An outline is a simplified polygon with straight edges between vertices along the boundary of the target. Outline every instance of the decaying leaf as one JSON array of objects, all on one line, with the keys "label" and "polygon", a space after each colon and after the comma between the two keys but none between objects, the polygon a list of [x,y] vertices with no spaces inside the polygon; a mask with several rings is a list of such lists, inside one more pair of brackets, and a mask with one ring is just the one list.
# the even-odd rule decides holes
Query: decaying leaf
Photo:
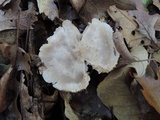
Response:
[{"label": "decaying leaf", "polygon": [[27,73],[32,74],[31,70],[30,69],[30,64],[31,62],[29,54],[25,52],[22,48],[18,48],[17,57],[16,63],[17,69],[18,71],[23,70],[25,70]]},{"label": "decaying leaf", "polygon": [[117,5],[115,6],[124,10],[136,9],[135,4],[133,0],[100,0],[102,1],[96,0],[86,0],[81,9],[79,12],[79,14],[83,21],[87,24],[88,22],[92,22],[90,21],[94,18],[102,19],[100,18],[105,18],[106,16],[107,8],[108,10],[109,6],[113,5]]},{"label": "decaying leaf", "polygon": [[158,79],[156,80],[151,76],[147,74],[145,74],[145,75],[141,77],[137,77],[136,79],[141,86],[142,88],[142,92],[144,96],[150,105],[154,107],[157,111],[158,112],[160,113],[160,86],[159,88],[160,84],[160,73],[159,68],[157,72]]},{"label": "decaying leaf", "polygon": [[158,15],[149,15],[149,13],[145,11],[132,10],[134,11],[129,11],[129,14],[136,17],[136,19],[135,19],[137,22],[139,26],[138,30],[149,39],[155,42],[156,44],[157,42],[157,38],[155,36],[155,27],[154,29],[155,24],[159,18],[160,16]]},{"label": "decaying leaf", "polygon": [[99,84],[97,89],[97,93],[99,97],[106,106],[111,107],[112,107],[114,115],[116,116],[118,120],[140,120],[138,119],[142,117],[142,115],[137,102],[133,95],[131,93],[128,85],[126,84],[130,81],[131,77],[130,79],[128,72],[128,69],[125,69],[121,68],[123,69],[118,69],[113,71]]},{"label": "decaying leaf", "polygon": [[15,98],[12,102],[10,106],[8,108],[8,112],[7,110],[6,117],[5,116],[6,120],[10,120],[14,119],[17,120],[21,120],[22,118],[20,112],[19,112],[17,103],[19,92],[19,82],[17,81],[16,80],[14,85],[16,89],[15,94],[16,97]]},{"label": "decaying leaf", "polygon": [[144,47],[143,46],[139,46],[131,50],[132,52],[131,53],[133,57],[134,57],[136,61],[127,66],[127,67],[131,67],[135,69],[136,73],[135,76],[137,77],[141,77],[145,74],[148,63],[148,53]]},{"label": "decaying leaf", "polygon": [[70,91],[72,92],[76,92],[86,88],[88,85],[90,79],[88,75],[85,61],[89,64],[93,66],[94,69],[98,70],[99,74],[101,72],[108,72],[112,70],[115,66],[117,63],[119,56],[119,54],[116,49],[113,42],[112,35],[112,31],[111,27],[107,24],[98,20],[99,19],[93,19],[92,21],[84,31],[82,35],[81,34],[78,30],[71,22],[67,20],[63,22],[63,27],[59,27],[54,33],[54,35],[48,38],[48,44],[44,44],[40,49],[40,51],[39,56],[44,63],[47,68],[48,69],[44,70],[42,74],[44,79],[48,82],[52,83],[54,87],[60,90]]},{"label": "decaying leaf", "polygon": [[[15,93],[13,84],[14,83],[15,77],[13,77],[13,73],[15,76],[15,71],[12,67],[11,65],[10,67],[2,77],[1,76],[0,83],[0,112],[2,112],[10,105],[12,101],[15,96],[14,95],[14,91]],[[7,95],[11,94],[10,95],[10,96]]]},{"label": "decaying leaf", "polygon": [[11,2],[11,0],[0,0],[0,7],[3,7],[7,4]]},{"label": "decaying leaf", "polygon": [[37,20],[35,16],[36,12],[35,12],[34,8],[28,9],[30,10],[22,11],[20,13],[20,9],[21,10],[19,6],[20,2],[19,0],[14,0],[16,1],[11,1],[13,2],[10,10],[6,11],[4,11],[0,10],[0,27],[1,25],[0,31],[11,29],[16,29],[17,27],[17,23],[19,24],[19,28],[22,29],[27,29],[31,27],[28,25],[36,21]]},{"label": "decaying leaf", "polygon": [[[76,10],[74,9],[73,8],[71,4],[70,5],[69,0],[68,1],[64,0],[58,0],[57,3],[58,1],[59,12],[58,10],[59,14],[59,18],[65,20],[72,20],[70,21],[78,19],[79,17]],[[80,0],[76,1],[78,0],[75,1],[80,2],[82,1]]]},{"label": "decaying leaf", "polygon": [[20,110],[21,108],[22,119],[27,120],[42,120],[41,116],[39,114],[38,108],[36,102],[36,97],[35,99],[33,98],[29,95],[27,86],[24,84],[25,80],[24,75],[23,73],[19,74],[21,75],[20,78],[21,82],[20,85],[21,83],[20,88],[20,94],[21,104],[20,102],[21,107]]},{"label": "decaying leaf", "polygon": [[14,43],[16,40],[16,30],[4,30],[6,31],[1,31],[0,34],[0,43],[8,43],[10,46],[10,44],[14,44]]},{"label": "decaying leaf", "polygon": [[146,114],[151,111],[150,106],[146,100],[145,99],[141,91],[141,89],[137,81],[134,79],[131,83],[130,88],[131,92],[134,96],[137,101],[141,111],[141,113]]},{"label": "decaying leaf", "polygon": [[160,10],[160,4],[159,0],[153,0],[153,4],[159,8]]},{"label": "decaying leaf", "polygon": [[154,52],[153,55],[154,60],[159,63],[160,63],[160,51],[156,52]]},{"label": "decaying leaf", "polygon": [[[11,62],[14,66],[15,63],[18,71],[20,70],[24,70],[30,74],[32,74],[31,70],[30,69],[30,65],[29,65],[31,61],[30,58],[29,54],[25,52],[22,48],[18,48],[18,49],[17,51],[17,46],[13,44],[14,45],[10,45],[6,43],[2,43],[1,45],[0,43],[0,49],[4,57],[5,57],[9,58]],[[15,59],[16,61],[16,62],[14,61]]]},{"label": "decaying leaf", "polygon": [[42,96],[44,103],[44,111],[46,112],[47,110],[47,112],[51,110],[55,105],[58,99],[58,90],[56,90],[53,95],[47,95],[43,93],[42,92]]},{"label": "decaying leaf", "polygon": [[68,119],[73,120],[79,120],[78,116],[75,114],[69,103],[70,101],[70,97],[72,96],[68,93],[61,93],[61,95],[64,101],[65,107],[65,115]]},{"label": "decaying leaf", "polygon": [[123,58],[127,60],[128,61],[133,62],[134,60],[134,58],[131,54],[124,42],[123,36],[121,31],[118,31],[116,28],[116,30],[113,34],[113,40],[117,50],[120,54],[122,57]]},{"label": "decaying leaf", "polygon": [[39,13],[43,13],[47,16],[48,16],[49,19],[53,20],[57,17],[59,16],[58,13],[58,9],[55,3],[53,2],[56,0],[37,0],[39,11]]},{"label": "decaying leaf", "polygon": [[[99,98],[98,99],[96,88],[97,88],[97,84],[96,84],[99,79],[101,79],[100,76],[97,71],[94,70],[91,75],[91,80],[89,86],[84,90],[77,93],[69,93],[61,92],[60,90],[60,94],[62,97],[66,102],[66,108],[66,112],[67,116],[69,116],[71,120],[72,120],[71,117],[77,117],[78,119],[79,120],[97,120],[101,119],[108,120],[113,120],[111,119],[117,120],[117,119],[114,115],[110,110],[109,108],[105,106]],[[72,112],[71,114],[67,112]]]},{"label": "decaying leaf", "polygon": [[117,8],[114,6],[110,6],[108,10],[108,13],[112,18],[115,22],[117,22],[122,29],[122,33],[123,37],[127,43],[129,47],[135,47],[139,45],[140,44],[141,44],[142,39],[144,42],[144,44],[150,44],[148,43],[148,39],[146,39],[144,35],[140,34],[139,31],[137,31],[138,26],[136,22],[135,23],[135,18],[131,16],[129,16],[128,12],[123,10],[121,10]]},{"label": "decaying leaf", "polygon": [[86,0],[70,0],[71,3],[74,8],[78,11],[80,10],[83,5],[85,1]]}]

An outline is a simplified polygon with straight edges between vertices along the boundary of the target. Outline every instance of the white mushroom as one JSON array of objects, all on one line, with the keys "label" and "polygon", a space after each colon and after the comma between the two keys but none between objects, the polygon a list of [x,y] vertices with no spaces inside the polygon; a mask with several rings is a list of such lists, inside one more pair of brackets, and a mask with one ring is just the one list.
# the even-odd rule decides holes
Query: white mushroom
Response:
[{"label": "white mushroom", "polygon": [[100,21],[97,19],[93,19],[92,22],[85,30],[84,34],[82,36],[81,34],[78,30],[69,20],[65,20],[63,23],[62,27],[57,28],[53,36],[50,37],[46,40],[48,40],[48,44],[44,44],[40,49],[39,57],[40,57],[42,61],[45,65],[47,69],[44,70],[42,74],[43,77],[46,82],[52,83],[54,87],[60,90],[66,91],[75,92],[85,89],[88,86],[90,78],[87,73],[87,68],[85,62],[86,61],[93,66],[94,69],[98,70],[98,72],[108,72],[112,70],[115,65],[116,65],[118,60],[119,54],[116,50],[112,39],[112,32],[113,32],[110,26],[105,23]]},{"label": "white mushroom", "polygon": [[65,22],[64,20],[62,27],[60,27],[55,31],[54,35],[48,38],[48,44],[44,44],[40,49],[40,51],[39,56],[44,63],[47,68],[42,74],[45,81],[53,84],[54,87],[60,90],[75,92],[79,91],[86,88],[90,79],[87,73],[86,72],[86,67],[84,63],[84,61],[81,57],[80,51],[77,46],[78,42],[79,39],[80,41],[81,35],[78,30],[70,21],[66,20]]},{"label": "white mushroom", "polygon": [[[92,23],[87,27],[83,33],[83,37],[81,43],[81,49],[83,57],[88,63],[92,65],[94,69],[96,69],[99,73],[104,72],[109,72],[114,68],[117,63],[119,56],[119,54],[116,49],[113,40],[113,31],[111,27],[107,24],[98,20],[99,19],[92,19]],[[86,53],[87,51],[87,55]]]}]

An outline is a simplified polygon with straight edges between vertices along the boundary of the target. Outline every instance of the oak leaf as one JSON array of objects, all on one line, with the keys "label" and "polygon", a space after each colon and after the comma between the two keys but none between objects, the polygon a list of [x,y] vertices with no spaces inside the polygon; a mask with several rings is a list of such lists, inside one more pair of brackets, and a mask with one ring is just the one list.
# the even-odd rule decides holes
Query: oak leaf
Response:
[{"label": "oak leaf", "polygon": [[160,70],[158,69],[157,73],[158,79],[156,80],[151,76],[147,74],[145,74],[145,75],[141,77],[137,77],[136,79],[141,86],[142,88],[142,92],[144,96],[150,105],[154,107],[157,111],[158,112],[160,113]]}]

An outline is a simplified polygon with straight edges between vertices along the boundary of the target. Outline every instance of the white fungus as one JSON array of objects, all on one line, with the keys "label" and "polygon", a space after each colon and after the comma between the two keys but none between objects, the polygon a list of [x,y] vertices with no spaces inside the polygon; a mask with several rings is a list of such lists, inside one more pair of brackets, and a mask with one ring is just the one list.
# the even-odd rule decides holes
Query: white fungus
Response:
[{"label": "white fungus", "polygon": [[[93,19],[91,24],[88,25],[88,26],[83,33],[83,37],[81,43],[81,47],[82,45],[81,51],[83,55],[83,57],[88,63],[92,65],[94,69],[96,69],[99,73],[104,72],[110,72],[117,63],[119,56],[119,54],[116,49],[113,40],[113,31],[111,27],[107,24],[103,22],[101,22],[97,19]],[[86,53],[87,51],[87,55]]]},{"label": "white fungus", "polygon": [[118,60],[119,54],[115,48],[112,38],[112,34],[113,32],[110,26],[107,24],[98,20],[99,19],[93,19],[91,23],[89,25],[85,30],[83,34],[81,34],[75,26],[69,20],[65,20],[62,25],[62,27],[57,28],[53,35],[46,40],[48,40],[48,44],[44,44],[40,49],[40,51],[39,56],[46,67],[47,69],[42,72],[42,75],[45,81],[54,85],[52,86],[56,88],[59,90],[73,92],[77,92],[84,89],[88,86],[90,78],[88,74],[87,73],[87,67],[85,61],[91,65],[100,73],[101,72],[108,72],[112,70],[115,65],[116,65]]}]

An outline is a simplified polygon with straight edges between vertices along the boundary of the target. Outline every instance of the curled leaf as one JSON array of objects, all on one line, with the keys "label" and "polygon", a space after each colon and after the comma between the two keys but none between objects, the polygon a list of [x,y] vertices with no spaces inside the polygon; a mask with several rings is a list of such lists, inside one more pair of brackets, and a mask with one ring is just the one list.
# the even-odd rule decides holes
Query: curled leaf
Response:
[{"label": "curled leaf", "polygon": [[158,70],[157,72],[158,80],[155,80],[152,76],[145,74],[145,75],[141,77],[137,77],[136,79],[138,82],[142,87],[142,92],[144,96],[150,105],[154,107],[157,111],[158,112],[160,113],[160,86],[159,88],[160,84],[160,71]]},{"label": "curled leaf", "polygon": [[136,72],[135,76],[137,77],[141,77],[145,74],[148,63],[148,53],[144,47],[143,46],[139,46],[136,48],[131,50],[131,53],[133,57],[134,57],[136,61],[127,66],[128,67],[133,67],[134,68]]}]

